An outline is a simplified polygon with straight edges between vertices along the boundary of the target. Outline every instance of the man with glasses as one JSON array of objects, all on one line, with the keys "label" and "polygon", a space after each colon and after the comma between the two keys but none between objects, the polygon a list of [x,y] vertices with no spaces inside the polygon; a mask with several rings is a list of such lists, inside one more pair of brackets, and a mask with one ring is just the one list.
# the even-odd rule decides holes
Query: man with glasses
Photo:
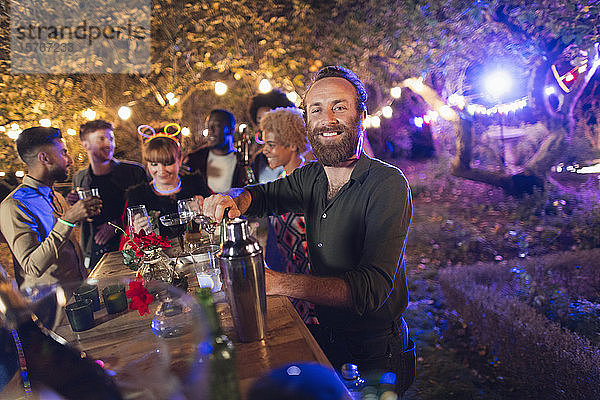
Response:
[{"label": "man with glasses", "polygon": [[50,127],[33,127],[23,131],[16,140],[18,154],[28,167],[28,174],[23,178],[23,182],[5,198],[0,205],[0,229],[7,242],[15,260],[15,278],[21,289],[38,285],[58,283],[76,283],[87,277],[80,248],[74,236],[73,229],[77,223],[100,213],[102,204],[98,197],[90,197],[76,202],[73,206],[69,207],[62,195],[53,190],[53,183],[66,179],[68,168],[74,163],[67,151],[65,142],[59,129]]}]

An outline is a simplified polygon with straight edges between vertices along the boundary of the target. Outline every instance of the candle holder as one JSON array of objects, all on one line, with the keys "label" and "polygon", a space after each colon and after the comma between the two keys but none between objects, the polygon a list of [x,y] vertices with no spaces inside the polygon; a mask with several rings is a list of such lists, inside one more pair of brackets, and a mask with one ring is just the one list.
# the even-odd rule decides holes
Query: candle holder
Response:
[{"label": "candle holder", "polygon": [[112,286],[105,287],[102,292],[104,303],[108,313],[113,314],[121,312],[127,309],[127,300],[125,292],[125,286],[121,285],[110,285]]},{"label": "candle holder", "polygon": [[85,331],[93,327],[94,325],[93,303],[91,299],[81,299],[65,306],[65,310],[72,329],[75,332]]},{"label": "candle holder", "polygon": [[83,284],[74,292],[74,296],[77,301],[80,301],[84,299],[88,299],[92,300],[93,306],[93,311],[99,311],[101,307],[101,303],[100,302],[98,286],[89,284]]}]

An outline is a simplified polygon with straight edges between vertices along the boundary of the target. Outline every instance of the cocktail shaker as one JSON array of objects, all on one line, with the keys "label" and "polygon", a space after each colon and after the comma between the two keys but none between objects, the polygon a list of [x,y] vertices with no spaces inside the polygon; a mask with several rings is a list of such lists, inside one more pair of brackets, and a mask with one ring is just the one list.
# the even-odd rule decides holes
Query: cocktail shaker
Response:
[{"label": "cocktail shaker", "polygon": [[249,342],[264,339],[266,328],[266,300],[264,267],[262,250],[257,240],[250,235],[248,221],[243,218],[236,218],[226,222],[221,251],[217,255],[220,264],[223,283],[231,310],[234,324],[240,341]]}]

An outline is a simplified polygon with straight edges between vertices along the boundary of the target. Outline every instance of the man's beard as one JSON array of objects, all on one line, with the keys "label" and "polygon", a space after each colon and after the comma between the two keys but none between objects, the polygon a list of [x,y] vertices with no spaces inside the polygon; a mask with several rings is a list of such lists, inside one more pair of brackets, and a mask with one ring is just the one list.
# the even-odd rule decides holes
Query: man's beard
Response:
[{"label": "man's beard", "polygon": [[[325,166],[336,166],[346,161],[356,154],[360,131],[360,119],[358,116],[352,120],[349,126],[341,124],[334,126],[330,126],[322,127],[310,130],[309,135],[309,139],[313,153],[318,161]],[[322,132],[331,131],[331,129],[341,131],[341,142],[332,144],[323,144],[320,139]]]},{"label": "man's beard", "polygon": [[61,182],[66,180],[68,176],[68,172],[67,169],[55,168],[51,173],[51,178],[52,178],[54,182]]}]

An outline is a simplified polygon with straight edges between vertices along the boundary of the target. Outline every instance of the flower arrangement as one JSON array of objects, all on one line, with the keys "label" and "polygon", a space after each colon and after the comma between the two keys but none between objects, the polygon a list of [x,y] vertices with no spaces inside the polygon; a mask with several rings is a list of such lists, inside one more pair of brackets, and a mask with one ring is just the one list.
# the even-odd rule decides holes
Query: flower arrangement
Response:
[{"label": "flower arrangement", "polygon": [[138,275],[135,280],[129,283],[129,288],[126,292],[126,295],[129,300],[129,308],[132,310],[137,310],[141,316],[149,312],[148,305],[153,302],[154,298],[148,291],[144,285],[142,277]]},{"label": "flower arrangement", "polygon": [[143,230],[138,233],[134,233],[132,238],[122,229],[118,226],[108,222],[112,226],[123,234],[127,240],[126,243],[132,247],[120,251],[123,254],[124,264],[134,271],[138,271],[141,266],[142,268],[142,259],[149,253],[159,249],[164,249],[172,247],[169,240],[153,232],[146,234]]}]

